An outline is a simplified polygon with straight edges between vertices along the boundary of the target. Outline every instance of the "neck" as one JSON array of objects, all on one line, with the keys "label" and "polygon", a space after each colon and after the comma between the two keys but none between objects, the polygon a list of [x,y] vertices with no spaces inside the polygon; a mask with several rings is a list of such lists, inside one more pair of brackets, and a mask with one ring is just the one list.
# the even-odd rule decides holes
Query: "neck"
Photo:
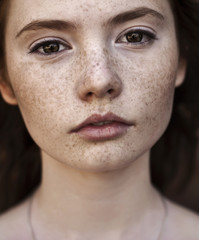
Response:
[{"label": "neck", "polygon": [[[35,217],[35,227],[44,239],[44,232],[42,236],[42,229],[48,229],[56,234],[60,234],[60,238],[64,236],[70,239],[75,236],[75,239],[99,239],[112,239],[119,239],[129,234],[136,236],[143,234],[143,229],[153,232],[156,230],[152,229],[158,227],[158,223],[162,216],[162,206],[158,195],[150,184],[149,167],[149,153],[147,153],[128,167],[110,172],[97,173],[91,172],[87,172],[67,167],[51,158],[43,153],[43,173],[41,186],[36,193],[34,199],[32,215],[34,221]],[[152,219],[157,221],[157,225],[153,223],[153,227],[148,225]]]}]

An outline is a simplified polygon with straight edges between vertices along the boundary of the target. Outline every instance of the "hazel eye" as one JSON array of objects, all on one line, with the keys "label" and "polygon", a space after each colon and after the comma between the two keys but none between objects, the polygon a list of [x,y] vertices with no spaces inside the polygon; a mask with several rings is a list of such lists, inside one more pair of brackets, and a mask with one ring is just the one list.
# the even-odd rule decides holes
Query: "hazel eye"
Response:
[{"label": "hazel eye", "polygon": [[129,42],[137,42],[135,43],[140,42],[141,42],[143,38],[143,34],[134,32],[129,32],[131,33],[127,33],[126,36],[126,40]]},{"label": "hazel eye", "polygon": [[51,43],[43,45],[42,49],[44,53],[49,53],[58,52],[60,48],[60,47],[58,43]]},{"label": "hazel eye", "polygon": [[123,43],[131,46],[132,47],[141,47],[144,45],[146,45],[152,43],[152,41],[157,39],[155,33],[149,30],[144,29],[140,28],[135,28],[137,29],[132,29],[128,31],[126,31],[119,36],[116,42],[117,43]]},{"label": "hazel eye", "polygon": [[69,45],[65,44],[60,41],[56,40],[46,40],[48,41],[43,41],[36,44],[31,48],[29,53],[34,53],[42,55],[48,55],[57,54],[65,50],[68,50],[72,48]]}]

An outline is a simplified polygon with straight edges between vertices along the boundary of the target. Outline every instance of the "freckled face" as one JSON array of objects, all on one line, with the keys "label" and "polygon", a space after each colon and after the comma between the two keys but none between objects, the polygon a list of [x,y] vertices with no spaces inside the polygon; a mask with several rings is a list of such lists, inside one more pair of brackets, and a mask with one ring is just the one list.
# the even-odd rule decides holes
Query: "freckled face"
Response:
[{"label": "freckled face", "polygon": [[[112,170],[128,165],[148,151],[163,133],[168,123],[171,113],[174,90],[178,76],[178,52],[172,12],[167,1],[157,0],[138,1],[120,0],[105,1],[89,0],[51,0],[51,4],[46,0],[12,0],[6,34],[6,58],[9,78],[27,127],[34,140],[47,155],[56,160],[75,167],[97,171]],[[93,114],[105,114],[111,112],[125,119],[134,123],[123,135],[115,139],[97,142],[84,140],[76,134],[68,134],[71,130]],[[125,17],[114,17],[125,12]]]}]

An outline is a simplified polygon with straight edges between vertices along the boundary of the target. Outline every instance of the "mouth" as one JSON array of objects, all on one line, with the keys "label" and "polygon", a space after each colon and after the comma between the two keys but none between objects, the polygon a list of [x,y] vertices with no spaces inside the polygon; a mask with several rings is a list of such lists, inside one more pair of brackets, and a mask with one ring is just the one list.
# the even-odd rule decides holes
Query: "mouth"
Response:
[{"label": "mouth", "polygon": [[79,136],[85,140],[92,141],[104,141],[114,139],[119,137],[126,133],[128,128],[134,125],[132,122],[127,121],[124,119],[112,113],[108,113],[104,115],[92,114],[94,115],[92,115],[79,125],[70,131],[70,133],[74,133],[79,135]]}]

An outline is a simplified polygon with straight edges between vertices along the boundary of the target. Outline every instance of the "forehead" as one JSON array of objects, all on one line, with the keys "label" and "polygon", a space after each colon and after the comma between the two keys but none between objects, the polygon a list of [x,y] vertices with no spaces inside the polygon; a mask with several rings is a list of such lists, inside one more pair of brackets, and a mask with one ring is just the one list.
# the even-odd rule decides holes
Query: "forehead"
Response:
[{"label": "forehead", "polygon": [[49,3],[49,0],[25,0],[12,0],[10,8],[10,17],[12,21],[12,24],[16,24],[16,27],[21,26],[35,20],[42,19],[61,19],[59,20],[67,19],[81,24],[86,23],[90,25],[102,22],[104,22],[111,17],[120,13],[143,7],[149,8],[159,12],[163,15],[171,16],[171,12],[168,0],[99,0],[51,0]]}]

